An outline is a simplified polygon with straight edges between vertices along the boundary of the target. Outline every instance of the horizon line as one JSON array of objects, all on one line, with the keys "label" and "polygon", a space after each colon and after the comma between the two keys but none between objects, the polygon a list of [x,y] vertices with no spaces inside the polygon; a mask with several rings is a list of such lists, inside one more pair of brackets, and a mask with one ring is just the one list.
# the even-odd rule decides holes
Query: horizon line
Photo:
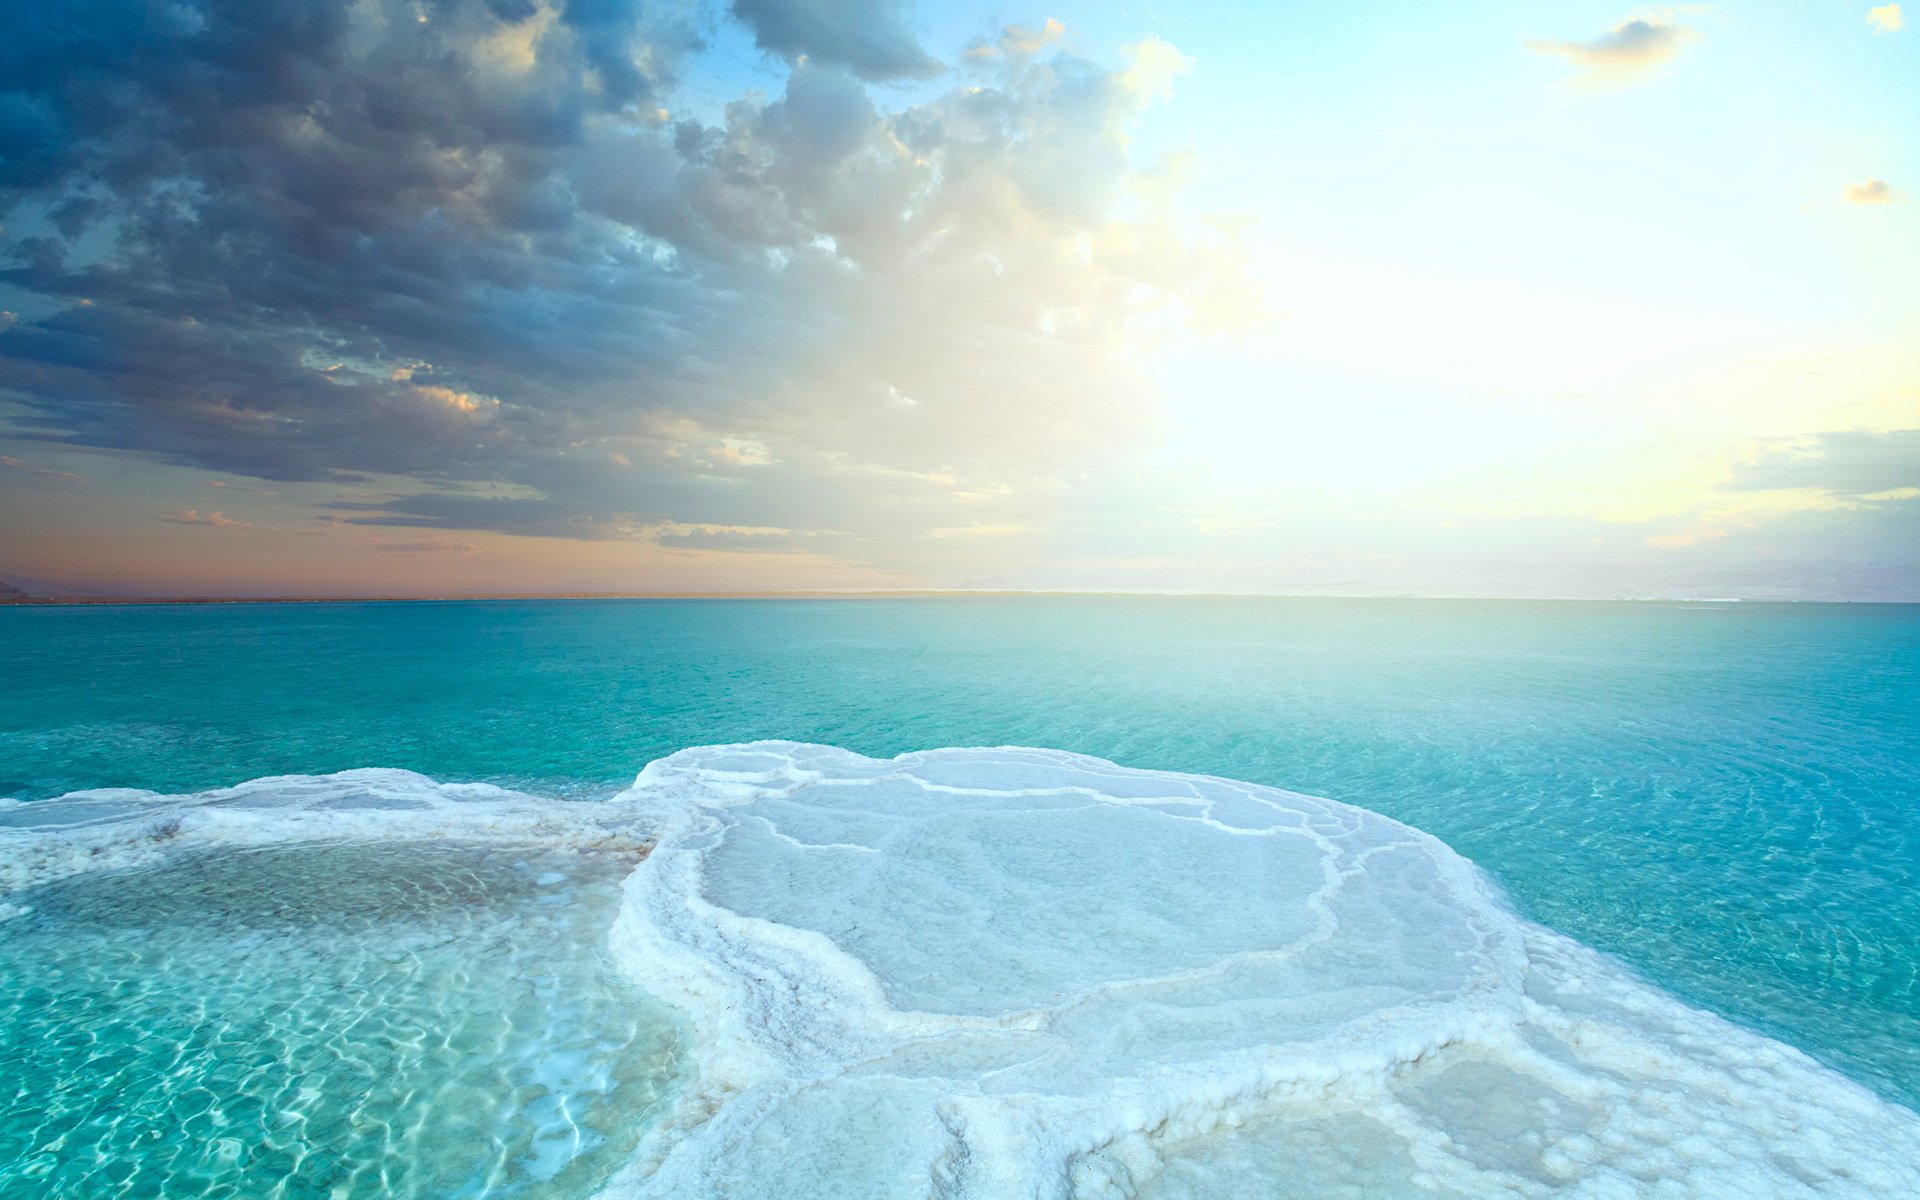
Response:
[{"label": "horizon line", "polygon": [[1023,597],[1435,601],[1471,601],[1599,603],[1916,605],[1920,599],[1835,599],[1728,596],[1628,596],[1341,592],[1247,592],[1212,590],[1118,589],[1021,589],[928,588],[922,589],[842,589],[654,591],[492,592],[397,595],[393,594],[169,595],[151,596],[77,593],[73,594],[0,596],[0,607],[18,607],[273,604],[443,603],[522,601],[821,600],[978,599]]}]

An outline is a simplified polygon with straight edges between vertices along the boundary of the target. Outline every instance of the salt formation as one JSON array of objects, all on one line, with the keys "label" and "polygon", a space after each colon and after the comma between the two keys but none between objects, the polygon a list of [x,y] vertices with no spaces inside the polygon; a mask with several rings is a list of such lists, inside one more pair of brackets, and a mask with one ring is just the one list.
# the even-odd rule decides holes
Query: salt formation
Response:
[{"label": "salt formation", "polygon": [[1670,998],[1596,952],[1516,917],[1482,873],[1432,837],[1349,805],[1226,780],[1139,771],[1045,749],[939,750],[881,762],[827,747],[761,743],[683,751],[647,766],[633,787],[605,804],[551,801],[387,770],[269,779],[187,798],[107,790],[0,808],[0,937],[59,878],[239,847],[319,840],[453,839],[651,852],[627,877],[608,943],[625,975],[684,1014],[691,1044],[676,1068],[677,1096],[644,1136],[604,1191],[609,1200],[794,1200],[1331,1197],[1911,1197],[1920,1194],[1920,1119],[1791,1049]]},{"label": "salt formation", "polygon": [[459,838],[532,842],[554,848],[644,850],[631,814],[613,805],[545,800],[485,784],[443,784],[406,770],[369,768],[321,776],[265,776],[230,788],[179,796],[122,788],[93,789],[33,803],[0,798],[0,919],[18,907],[8,897],[41,884],[86,872],[150,866],[189,851],[337,839]]},{"label": "salt formation", "polygon": [[825,747],[763,743],[686,751],[650,765],[622,800],[650,814],[659,845],[630,878],[613,945],[634,978],[690,1015],[696,1079],[609,1194],[636,1197],[789,1197],[1714,1196],[1911,1196],[1920,1193],[1920,1119],[1787,1048],[1674,1001],[1579,944],[1518,919],[1476,869],[1432,837],[1349,805],[1223,780],[1126,770],[1098,760],[1042,750],[943,750],[879,762]]}]

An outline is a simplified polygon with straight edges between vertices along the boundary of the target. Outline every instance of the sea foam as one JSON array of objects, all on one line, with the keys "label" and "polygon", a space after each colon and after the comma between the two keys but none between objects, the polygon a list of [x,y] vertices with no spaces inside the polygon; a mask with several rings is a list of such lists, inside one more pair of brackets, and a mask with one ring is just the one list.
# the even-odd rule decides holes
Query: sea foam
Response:
[{"label": "sea foam", "polygon": [[31,906],[32,884],[102,865],[136,865],[185,847],[336,837],[487,837],[564,846],[653,845],[629,877],[608,941],[618,964],[639,986],[682,1011],[692,1043],[678,1098],[604,1190],[613,1198],[1452,1196],[1908,1196],[1920,1194],[1920,1119],[1789,1048],[1676,1001],[1603,956],[1516,916],[1484,875],[1433,837],[1350,805],[1226,780],[1149,772],[1044,749],[941,750],[878,761],[819,745],[760,743],[684,751],[647,766],[633,787],[606,804],[561,803],[386,771],[268,780],[188,799],[102,791],[0,810],[0,882]]}]

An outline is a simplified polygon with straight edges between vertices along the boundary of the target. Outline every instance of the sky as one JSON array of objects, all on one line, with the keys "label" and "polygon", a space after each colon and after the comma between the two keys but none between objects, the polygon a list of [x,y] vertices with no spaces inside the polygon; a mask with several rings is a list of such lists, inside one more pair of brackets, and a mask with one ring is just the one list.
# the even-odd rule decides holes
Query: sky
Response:
[{"label": "sky", "polygon": [[1395,595],[1920,600],[1920,27],[1920,4],[1779,0],[1636,9],[1613,3],[1059,3],[1033,10],[901,0],[69,0],[0,11],[0,579],[43,594],[344,595],[958,588]]}]

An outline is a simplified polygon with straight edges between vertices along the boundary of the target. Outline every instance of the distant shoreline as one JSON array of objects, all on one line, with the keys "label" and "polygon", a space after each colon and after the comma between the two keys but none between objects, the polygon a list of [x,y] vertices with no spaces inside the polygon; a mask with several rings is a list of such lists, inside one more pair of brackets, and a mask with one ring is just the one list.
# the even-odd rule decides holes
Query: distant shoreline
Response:
[{"label": "distant shoreline", "polygon": [[903,589],[864,591],[776,591],[500,593],[412,596],[0,596],[0,607],[69,607],[287,604],[452,603],[558,601],[815,600],[948,600],[1021,598],[1206,599],[1243,600],[1376,601],[1735,605],[1855,605],[1912,606],[1920,600],[1811,600],[1787,598],[1510,596],[1456,596],[1216,592]]},{"label": "distant shoreline", "polygon": [[[339,596],[167,596],[161,597],[109,596],[0,597],[0,606],[51,606],[278,604],[422,603],[557,600],[795,599],[891,599],[936,596],[997,596],[1043,594],[1019,592],[855,592],[807,591],[785,592],[486,593],[412,596],[399,595]],[[1088,595],[1097,593],[1057,593]]]}]

